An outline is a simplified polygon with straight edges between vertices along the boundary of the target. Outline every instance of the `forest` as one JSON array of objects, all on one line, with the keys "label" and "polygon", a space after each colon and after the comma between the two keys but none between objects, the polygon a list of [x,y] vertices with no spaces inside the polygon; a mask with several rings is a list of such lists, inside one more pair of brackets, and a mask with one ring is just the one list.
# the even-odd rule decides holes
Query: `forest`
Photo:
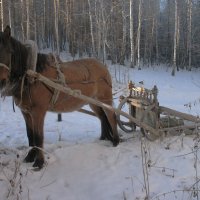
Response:
[{"label": "forest", "polygon": [[145,65],[152,65],[164,63],[172,66],[172,74],[181,67],[189,70],[193,67],[199,67],[200,53],[200,39],[199,35],[200,29],[200,1],[196,0],[0,0],[0,27],[2,31],[8,24],[12,29],[12,35],[21,41],[31,39],[37,42],[39,49],[49,48],[58,54],[62,51],[67,51],[74,58],[76,54],[80,57],[84,56],[95,57],[103,61],[108,59],[115,63],[140,68]]}]

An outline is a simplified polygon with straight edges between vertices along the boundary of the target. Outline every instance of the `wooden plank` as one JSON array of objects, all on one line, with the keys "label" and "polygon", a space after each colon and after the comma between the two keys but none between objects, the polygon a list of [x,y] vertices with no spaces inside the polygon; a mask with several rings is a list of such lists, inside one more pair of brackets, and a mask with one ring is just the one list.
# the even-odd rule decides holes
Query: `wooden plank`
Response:
[{"label": "wooden plank", "polygon": [[185,120],[191,121],[196,123],[200,122],[200,119],[198,117],[188,114],[174,110],[166,107],[161,106],[159,107],[160,109],[160,113],[164,114],[169,115],[175,116],[181,118]]},{"label": "wooden plank", "polygon": [[131,104],[131,105],[141,108],[145,106],[149,106],[153,103],[151,103],[144,99],[139,98],[137,99],[133,98],[133,99],[130,98],[129,100]]},{"label": "wooden plank", "polygon": [[198,128],[200,125],[200,124],[196,125],[196,124],[192,125],[183,125],[172,127],[170,127],[162,128],[163,131],[181,131],[179,130],[185,131],[189,129],[197,129],[195,128],[199,129]]},{"label": "wooden plank", "polygon": [[116,114],[121,115],[127,118],[138,126],[143,128],[148,131],[158,136],[159,134],[159,130],[157,130],[138,120],[132,116],[126,113],[107,104],[101,102],[97,100],[81,94],[81,91],[77,90],[72,90],[72,89],[68,87],[64,87],[63,85],[56,83],[44,76],[39,73],[35,72],[31,70],[27,70],[27,75],[33,77],[47,85],[62,92],[66,93],[76,98],[82,99],[83,100],[91,104],[93,104],[101,107],[115,112]]}]

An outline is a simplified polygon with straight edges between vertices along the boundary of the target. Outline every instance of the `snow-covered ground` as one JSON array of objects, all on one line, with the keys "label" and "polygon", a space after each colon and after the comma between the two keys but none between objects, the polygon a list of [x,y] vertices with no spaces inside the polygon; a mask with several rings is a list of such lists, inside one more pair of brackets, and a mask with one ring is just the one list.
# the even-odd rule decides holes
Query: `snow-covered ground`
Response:
[{"label": "snow-covered ground", "polygon": [[[13,113],[12,99],[9,97],[0,101],[0,200],[10,199],[33,200],[134,200],[145,199],[146,194],[149,193],[149,199],[163,199],[167,200],[176,199],[199,199],[191,190],[199,189],[198,185],[200,164],[198,148],[200,147],[199,142],[195,135],[189,136],[170,136],[151,142],[141,138],[141,134],[139,130],[130,134],[125,133],[119,129],[119,134],[126,139],[115,148],[109,141],[101,141],[98,139],[100,135],[100,124],[97,118],[76,112],[63,114],[63,122],[57,122],[57,115],[52,113],[48,113],[45,120],[45,155],[47,163],[45,167],[39,171],[34,171],[30,164],[22,163],[23,159],[28,151],[28,146],[24,121],[18,107]],[[174,109],[196,115],[200,115],[200,105],[199,101],[200,95],[200,70],[194,70],[191,72],[181,71],[177,73],[175,77],[172,77],[170,68],[162,67],[157,67],[143,68],[143,70],[123,69],[118,66],[109,66],[110,71],[114,75],[116,70],[118,79],[119,68],[121,71],[121,79],[127,81],[128,77],[136,83],[143,80],[145,87],[151,88],[156,84],[159,89],[159,94],[158,98],[161,105],[170,107]],[[114,80],[114,92],[125,87],[125,85],[119,84]],[[151,167],[146,167],[141,164],[146,162]],[[116,94],[115,106],[118,102],[117,98],[120,94]],[[184,104],[191,103],[191,109]],[[146,181],[143,180],[146,173]],[[127,72],[123,75],[124,70]]]}]

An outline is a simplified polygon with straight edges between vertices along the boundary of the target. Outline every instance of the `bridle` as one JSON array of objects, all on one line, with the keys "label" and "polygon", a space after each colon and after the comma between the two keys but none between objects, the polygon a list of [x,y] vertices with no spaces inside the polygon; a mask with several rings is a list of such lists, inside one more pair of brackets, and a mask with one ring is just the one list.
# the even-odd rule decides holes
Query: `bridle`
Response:
[{"label": "bridle", "polygon": [[9,65],[3,64],[5,63],[0,63],[0,67],[2,67],[8,71],[10,74],[11,68],[11,54],[9,57]]},{"label": "bridle", "polygon": [[10,68],[6,65],[2,63],[0,63],[0,67],[2,67],[6,69],[6,71],[7,69],[9,73],[10,72]]}]

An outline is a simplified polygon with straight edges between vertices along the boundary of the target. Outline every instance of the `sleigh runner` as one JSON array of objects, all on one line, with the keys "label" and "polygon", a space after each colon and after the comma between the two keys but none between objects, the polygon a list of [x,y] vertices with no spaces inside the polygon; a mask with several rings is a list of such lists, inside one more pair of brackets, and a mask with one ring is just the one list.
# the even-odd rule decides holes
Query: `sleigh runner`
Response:
[{"label": "sleigh runner", "polygon": [[[32,77],[57,90],[68,94],[74,97],[79,98],[90,103],[115,112],[117,117],[117,121],[119,126],[123,131],[127,132],[133,132],[138,126],[141,130],[141,131],[148,139],[153,141],[166,133],[176,134],[182,133],[191,134],[200,126],[200,122],[199,118],[192,115],[180,112],[166,107],[160,106],[157,98],[158,90],[156,86],[155,86],[150,90],[143,87],[137,87],[130,81],[128,85],[129,93],[128,97],[120,96],[120,102],[117,109],[115,108],[92,98],[82,94],[79,90],[73,90],[68,87],[64,86],[49,79],[42,75],[31,70],[27,71],[28,76]],[[80,109],[79,112],[80,112],[94,116],[96,115],[92,112],[84,109]]]}]

